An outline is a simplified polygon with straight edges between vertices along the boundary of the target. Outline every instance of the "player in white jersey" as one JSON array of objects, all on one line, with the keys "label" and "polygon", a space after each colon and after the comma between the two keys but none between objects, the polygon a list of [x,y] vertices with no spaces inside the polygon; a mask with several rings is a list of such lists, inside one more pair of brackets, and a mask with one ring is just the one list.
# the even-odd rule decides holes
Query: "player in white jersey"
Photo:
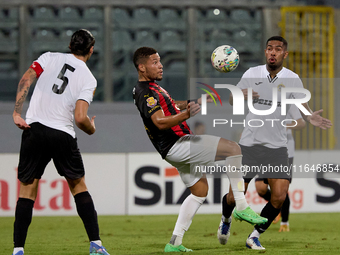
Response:
[{"label": "player in white jersey", "polygon": [[[89,31],[83,29],[77,31],[72,35],[69,47],[71,54],[46,52],[40,56],[25,73],[19,82],[13,118],[15,124],[23,130],[18,171],[18,178],[20,182],[20,190],[15,213],[14,234],[14,248],[13,255],[23,255],[28,228],[31,222],[34,203],[37,196],[39,182],[47,164],[52,159],[59,174],[66,178],[71,192],[74,197],[77,211],[84,224],[90,243],[90,254],[108,254],[106,250],[102,245],[99,235],[99,230],[96,211],[91,197],[87,189],[84,177],[85,173],[82,158],[78,148],[73,125],[73,119],[80,129],[91,136],[95,131],[94,115],[90,120],[87,114],[89,105],[92,101],[97,84],[96,80],[88,68],[86,63],[93,53],[95,39]],[[25,121],[21,116],[22,108],[30,87],[36,79],[38,79],[28,108]]]},{"label": "player in white jersey", "polygon": [[[294,105],[292,105],[287,114],[287,119],[291,119],[295,121],[287,125],[287,145],[289,165],[290,169],[292,167],[295,150],[295,143],[293,135],[291,130],[299,130],[304,128],[306,124],[302,117],[298,108]],[[279,232],[289,232],[289,221],[288,223],[289,215],[290,199],[287,193],[286,199],[283,204],[281,209],[281,213],[276,217],[273,223],[277,223],[282,216]],[[267,179],[263,178],[255,178],[255,184],[256,190],[261,197],[270,202],[271,197],[271,193],[268,187],[268,183]],[[292,178],[288,179],[291,183]]]},{"label": "player in white jersey", "polygon": [[[279,213],[288,192],[290,175],[288,162],[286,129],[282,124],[286,116],[281,114],[281,98],[280,94],[282,87],[303,89],[303,85],[298,75],[291,71],[283,67],[283,61],[288,55],[287,47],[288,45],[286,40],[280,36],[275,36],[267,39],[265,52],[266,64],[251,68],[245,72],[237,86],[242,89],[245,99],[253,100],[253,108],[257,110],[267,110],[272,109],[273,103],[277,106],[276,110],[270,114],[263,115],[255,114],[249,112],[246,118],[246,123],[251,123],[251,125],[246,126],[243,132],[239,143],[243,154],[242,164],[250,167],[244,178],[246,188],[254,176],[259,173],[264,173],[266,169],[271,171],[259,177],[267,178],[271,191],[271,200],[266,204],[261,213],[262,217],[268,218],[268,222],[261,225],[255,225],[255,229],[249,236],[246,242],[248,248],[261,250],[265,249],[259,242],[260,234],[264,232]],[[231,190],[222,198],[222,217],[218,231],[218,238],[221,244],[226,244],[230,234],[231,214],[234,207],[234,198]],[[302,115],[305,120],[315,126],[325,129],[330,128],[332,124],[331,121],[320,116],[321,110],[314,112],[309,108],[308,103],[303,103],[304,108],[311,114],[305,114],[300,110]],[[304,93],[289,92],[285,95],[288,99],[293,98],[300,99],[305,97]],[[231,106],[233,103],[233,96],[231,94],[229,100]],[[248,96],[248,88],[252,88],[252,94]],[[277,94],[272,93],[277,89]],[[278,169],[279,172],[272,171]]]}]

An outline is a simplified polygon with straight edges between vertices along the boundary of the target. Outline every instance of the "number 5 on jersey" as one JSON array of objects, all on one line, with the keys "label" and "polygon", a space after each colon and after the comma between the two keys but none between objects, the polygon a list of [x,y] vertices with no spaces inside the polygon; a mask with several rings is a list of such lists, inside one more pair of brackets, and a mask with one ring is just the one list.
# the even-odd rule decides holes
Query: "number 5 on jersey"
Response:
[{"label": "number 5 on jersey", "polygon": [[63,84],[58,89],[58,85],[54,84],[52,88],[52,91],[57,94],[61,94],[63,93],[65,89],[68,84],[68,79],[65,75],[65,73],[67,69],[71,71],[72,72],[74,72],[75,68],[65,63],[59,74],[57,78],[63,80]]}]

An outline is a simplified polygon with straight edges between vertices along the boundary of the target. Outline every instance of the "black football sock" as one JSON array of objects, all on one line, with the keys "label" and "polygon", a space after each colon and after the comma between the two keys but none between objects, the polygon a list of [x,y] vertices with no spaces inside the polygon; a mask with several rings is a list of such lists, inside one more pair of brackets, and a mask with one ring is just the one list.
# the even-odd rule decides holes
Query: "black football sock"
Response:
[{"label": "black football sock", "polygon": [[271,197],[271,192],[268,188],[266,192],[263,196],[260,196],[266,200],[266,201],[270,201]]},{"label": "black football sock", "polygon": [[268,220],[269,221],[264,224],[259,225],[255,225],[255,229],[260,233],[263,233],[269,227],[272,222],[276,217],[279,213],[281,209],[277,209],[273,207],[270,201],[269,201],[262,210],[260,215],[268,219]]},{"label": "black football sock", "polygon": [[290,205],[290,199],[288,195],[288,193],[286,197],[286,198],[282,206],[281,211],[281,215],[282,219],[281,222],[288,222]]},{"label": "black football sock", "polygon": [[17,202],[15,214],[14,231],[13,239],[14,241],[14,247],[24,247],[28,229],[32,219],[33,210],[34,202],[33,200],[24,198],[19,198]]},{"label": "black football sock", "polygon": [[97,217],[97,213],[95,209],[93,201],[88,191],[85,192],[79,193],[74,196],[75,201],[76,205],[77,211],[84,224],[86,231],[90,241],[93,241],[100,240],[99,233],[99,229]]},{"label": "black football sock", "polygon": [[231,215],[235,206],[236,205],[228,205],[226,198],[227,198],[228,193],[224,195],[222,199],[222,215],[226,218],[224,219],[228,219]]}]

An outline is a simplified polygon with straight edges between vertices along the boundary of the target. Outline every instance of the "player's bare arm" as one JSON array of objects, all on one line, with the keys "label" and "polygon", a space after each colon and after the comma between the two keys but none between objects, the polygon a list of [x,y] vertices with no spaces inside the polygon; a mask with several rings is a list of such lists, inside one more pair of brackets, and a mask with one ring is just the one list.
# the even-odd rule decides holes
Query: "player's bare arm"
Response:
[{"label": "player's bare arm", "polygon": [[75,123],[79,129],[90,135],[94,134],[96,130],[94,120],[96,116],[94,116],[90,119],[88,115],[87,114],[89,105],[88,102],[87,102],[83,100],[78,100],[76,103],[76,105],[74,115]]},{"label": "player's bare arm", "polygon": [[[188,104],[189,100],[185,100],[187,101],[175,101],[175,103],[180,110],[182,110],[186,109],[186,108]],[[214,100],[215,99],[217,99],[217,96],[213,93],[211,93],[214,98],[213,100],[212,96],[211,98],[211,95],[207,95],[207,102],[210,103],[214,102]],[[202,100],[203,99],[199,98],[195,100],[190,100],[190,102],[197,102],[200,106],[202,102]]]},{"label": "player's bare arm", "polygon": [[13,118],[15,125],[24,130],[30,128],[30,127],[26,122],[21,116],[23,105],[26,99],[29,89],[32,84],[36,79],[36,72],[31,68],[29,68],[22,77],[18,85],[16,100],[15,106],[13,114]]},{"label": "player's bare arm", "polygon": [[291,123],[286,125],[287,127],[287,129],[298,130],[303,129],[306,125],[306,124],[305,120],[302,118],[295,120],[297,122],[293,122]]},{"label": "player's bare arm", "polygon": [[[207,94],[207,103],[211,103],[214,102],[215,99],[216,101],[217,97],[214,93],[211,93],[211,95]],[[202,99],[201,97],[197,99],[197,102],[200,106],[202,103]]]},{"label": "player's bare arm", "polygon": [[163,130],[169,129],[174,126],[178,125],[184,121],[196,115],[200,110],[200,105],[193,102],[189,102],[191,103],[187,105],[186,110],[175,115],[165,116],[163,110],[160,110],[154,113],[151,117],[151,119],[155,125],[158,129]]},{"label": "player's bare arm", "polygon": [[[248,89],[242,89],[242,91],[244,95],[244,99],[247,100],[248,98]],[[253,99],[258,98],[259,98],[259,94],[257,92],[253,91],[252,92],[252,97]],[[230,93],[229,100],[230,105],[233,105],[233,97],[232,93]]]},{"label": "player's bare arm", "polygon": [[188,104],[188,102],[186,101],[175,101],[176,106],[180,109],[178,110],[182,110],[186,109],[186,108]]},{"label": "player's bare arm", "polygon": [[311,114],[312,115],[306,115],[301,111],[300,111],[305,121],[306,121],[315,126],[325,130],[326,129],[330,128],[332,126],[332,122],[328,119],[325,118],[320,115],[323,111],[323,109],[313,112],[310,108],[307,102],[302,104]]}]

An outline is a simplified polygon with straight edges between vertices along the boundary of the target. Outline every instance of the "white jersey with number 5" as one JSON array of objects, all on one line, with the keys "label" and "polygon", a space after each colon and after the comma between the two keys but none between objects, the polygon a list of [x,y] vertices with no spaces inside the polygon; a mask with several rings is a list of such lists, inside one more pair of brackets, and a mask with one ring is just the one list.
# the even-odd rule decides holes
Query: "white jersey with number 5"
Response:
[{"label": "white jersey with number 5", "polygon": [[94,93],[97,85],[97,81],[87,66],[84,61],[77,59],[73,54],[57,53],[48,52],[43,54],[34,62],[39,64],[43,70],[37,81],[26,115],[26,122],[29,124],[34,122],[38,122],[46,126],[63,131],[75,138],[75,133],[73,125],[74,111],[77,100],[84,100],[90,104],[92,102]]},{"label": "white jersey with number 5", "polygon": [[[287,88],[292,87],[299,88],[303,88],[302,82],[298,75],[288,69],[283,67],[281,71],[272,79],[265,65],[261,65],[249,69],[245,72],[237,86],[241,89],[253,88],[251,89],[259,94],[259,98],[252,101],[253,107],[257,110],[267,110],[276,107],[276,110],[272,113],[268,115],[257,115],[251,112],[246,115],[245,128],[242,133],[240,144],[246,146],[252,146],[257,144],[265,146],[269,148],[278,148],[287,146],[287,138],[286,129],[283,125],[290,123],[291,121],[285,122],[286,114],[281,116],[281,88]],[[288,92],[285,98],[304,98],[306,94],[294,92]],[[273,106],[273,88],[277,88],[277,106]],[[287,105],[286,113],[289,111],[290,105]]]}]

